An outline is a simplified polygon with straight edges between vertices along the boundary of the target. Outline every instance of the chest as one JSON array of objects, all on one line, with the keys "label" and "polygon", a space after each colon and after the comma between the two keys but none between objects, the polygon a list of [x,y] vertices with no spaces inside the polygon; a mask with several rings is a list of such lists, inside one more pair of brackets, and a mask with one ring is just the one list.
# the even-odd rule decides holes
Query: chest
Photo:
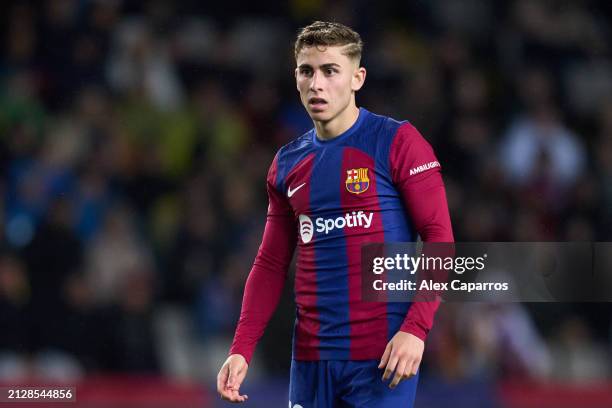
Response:
[{"label": "chest", "polygon": [[300,214],[329,214],[373,209],[377,206],[381,189],[386,192],[389,186],[389,179],[386,169],[370,155],[358,149],[347,147],[323,149],[310,155],[299,163],[290,171],[285,179],[285,183],[287,197],[296,216]]}]

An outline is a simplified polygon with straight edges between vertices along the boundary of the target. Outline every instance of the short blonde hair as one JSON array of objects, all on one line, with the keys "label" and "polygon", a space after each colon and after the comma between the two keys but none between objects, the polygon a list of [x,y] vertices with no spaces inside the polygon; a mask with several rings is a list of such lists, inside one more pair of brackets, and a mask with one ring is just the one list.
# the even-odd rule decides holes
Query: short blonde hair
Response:
[{"label": "short blonde hair", "polygon": [[360,61],[363,47],[363,43],[359,34],[349,27],[337,22],[332,22],[316,21],[311,24],[301,29],[295,42],[294,51],[295,58],[297,59],[299,53],[304,47],[319,46],[327,47],[330,46],[345,46],[343,54],[354,60]]}]

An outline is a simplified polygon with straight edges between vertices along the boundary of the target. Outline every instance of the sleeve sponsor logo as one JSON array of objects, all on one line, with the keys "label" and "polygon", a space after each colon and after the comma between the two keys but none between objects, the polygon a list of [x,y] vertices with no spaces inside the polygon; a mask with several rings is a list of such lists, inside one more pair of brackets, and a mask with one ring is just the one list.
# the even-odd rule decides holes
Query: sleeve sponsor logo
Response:
[{"label": "sleeve sponsor logo", "polygon": [[427,163],[411,169],[410,170],[409,174],[410,176],[418,174],[425,171],[436,167],[440,167],[440,163],[437,161],[434,161]]}]

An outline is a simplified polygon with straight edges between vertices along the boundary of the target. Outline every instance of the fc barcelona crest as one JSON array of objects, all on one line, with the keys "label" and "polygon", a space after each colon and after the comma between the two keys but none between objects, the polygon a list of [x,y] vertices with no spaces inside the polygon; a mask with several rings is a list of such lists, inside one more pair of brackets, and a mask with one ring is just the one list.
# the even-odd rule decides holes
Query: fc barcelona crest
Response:
[{"label": "fc barcelona crest", "polygon": [[346,189],[351,193],[360,194],[366,191],[369,187],[368,168],[359,168],[347,170]]}]

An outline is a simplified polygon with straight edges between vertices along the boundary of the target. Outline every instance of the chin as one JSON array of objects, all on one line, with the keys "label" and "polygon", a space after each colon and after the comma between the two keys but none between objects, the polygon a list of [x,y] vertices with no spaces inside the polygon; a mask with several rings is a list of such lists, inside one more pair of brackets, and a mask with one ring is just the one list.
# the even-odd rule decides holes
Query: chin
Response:
[{"label": "chin", "polygon": [[327,111],[322,111],[316,112],[308,111],[309,117],[313,120],[324,122],[328,121],[331,119],[332,115],[326,110]]}]

